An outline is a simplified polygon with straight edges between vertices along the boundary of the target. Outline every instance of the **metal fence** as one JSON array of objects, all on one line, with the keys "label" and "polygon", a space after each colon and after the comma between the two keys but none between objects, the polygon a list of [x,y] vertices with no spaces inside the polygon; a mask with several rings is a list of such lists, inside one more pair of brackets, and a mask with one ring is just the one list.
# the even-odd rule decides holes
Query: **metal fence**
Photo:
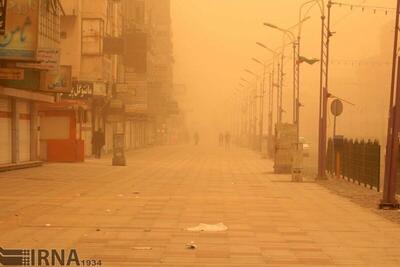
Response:
[{"label": "metal fence", "polygon": [[343,139],[337,139],[334,141],[329,138],[328,146],[327,169],[328,173],[338,176],[358,184],[363,185],[372,189],[375,188],[378,192],[380,188],[380,145],[378,141],[374,141],[368,140],[367,142],[363,140]]}]

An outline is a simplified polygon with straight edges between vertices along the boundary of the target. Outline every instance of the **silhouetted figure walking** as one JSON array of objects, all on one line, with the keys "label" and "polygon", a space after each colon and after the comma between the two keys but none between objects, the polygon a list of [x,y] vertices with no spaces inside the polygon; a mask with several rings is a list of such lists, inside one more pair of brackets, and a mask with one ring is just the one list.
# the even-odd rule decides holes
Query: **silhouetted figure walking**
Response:
[{"label": "silhouetted figure walking", "polygon": [[231,136],[229,132],[226,132],[224,140],[225,142],[225,148],[228,149],[229,149],[231,140]]},{"label": "silhouetted figure walking", "polygon": [[101,158],[101,151],[103,147],[105,144],[105,136],[102,130],[100,129],[93,133],[92,142],[93,147],[94,151],[95,157],[99,159]]},{"label": "silhouetted figure walking", "polygon": [[196,132],[194,135],[194,140],[196,147],[199,143],[199,134]]},{"label": "silhouetted figure walking", "polygon": [[220,133],[219,138],[219,146],[223,146],[224,144],[224,134],[222,133]]}]

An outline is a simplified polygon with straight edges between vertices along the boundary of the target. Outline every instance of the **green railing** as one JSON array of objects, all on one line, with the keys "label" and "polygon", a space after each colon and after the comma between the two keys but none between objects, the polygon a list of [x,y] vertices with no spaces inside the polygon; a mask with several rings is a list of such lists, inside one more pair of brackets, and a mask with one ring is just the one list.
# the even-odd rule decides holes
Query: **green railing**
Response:
[{"label": "green railing", "polygon": [[332,139],[329,138],[327,156],[327,172],[338,177],[342,177],[342,178],[367,187],[374,188],[379,192],[380,186],[380,146],[378,141],[370,141],[347,139],[336,139],[334,143]]}]

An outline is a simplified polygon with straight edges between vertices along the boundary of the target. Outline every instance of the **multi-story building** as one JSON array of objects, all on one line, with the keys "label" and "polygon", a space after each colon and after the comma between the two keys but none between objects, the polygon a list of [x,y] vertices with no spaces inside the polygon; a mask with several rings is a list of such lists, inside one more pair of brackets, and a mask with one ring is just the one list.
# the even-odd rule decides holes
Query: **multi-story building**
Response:
[{"label": "multi-story building", "polygon": [[112,124],[106,122],[106,109],[112,90],[113,84],[117,81],[118,61],[118,55],[108,53],[104,47],[105,39],[121,37],[122,25],[121,6],[119,1],[111,0],[98,0],[95,5],[91,0],[61,0],[65,12],[61,18],[61,66],[69,68],[72,76],[70,88],[61,94],[59,103],[49,105],[43,105],[41,110],[42,120],[46,127],[46,135],[41,139],[47,153],[42,153],[42,158],[49,161],[81,161],[86,156],[90,156],[94,153],[92,145],[92,139],[94,132],[100,130],[105,133],[105,151],[111,151],[113,144],[113,129]]},{"label": "multi-story building", "polygon": [[120,94],[125,100],[127,118],[125,127],[126,137],[126,148],[140,148],[154,143],[154,126],[153,119],[148,110],[148,80],[149,74],[148,70],[149,40],[149,34],[147,28],[148,24],[147,1],[143,0],[126,0],[123,2],[124,8],[124,24],[123,28],[125,43],[125,50],[123,56],[124,65],[123,78],[119,81],[126,85],[127,90],[124,94]]},{"label": "multi-story building", "polygon": [[63,10],[58,1],[30,0],[13,0],[6,5],[1,0],[0,35],[0,103],[0,164],[9,168],[25,167],[36,162],[40,151],[39,141],[41,129],[39,124],[38,107],[39,103],[53,103],[55,99],[53,89],[50,84],[54,83],[53,72],[59,68],[60,20]]},{"label": "multi-story building", "polygon": [[148,0],[150,43],[149,78],[148,84],[149,108],[150,113],[154,116],[157,136],[157,141],[163,143],[168,142],[172,126],[169,120],[170,116],[176,114],[177,110],[176,102],[174,102],[172,97],[173,87],[173,56],[172,33],[170,7],[170,0]]},{"label": "multi-story building", "polygon": [[[105,132],[105,153],[113,150],[114,133],[124,127],[126,148],[138,148],[157,143],[166,143],[170,123],[168,118],[177,112],[177,105],[172,99],[173,78],[172,69],[173,60],[172,56],[170,0],[95,0],[69,0],[51,1],[43,0],[16,0],[8,2],[6,16],[0,16],[0,67],[0,164],[7,164],[40,160],[55,161],[83,161],[85,156],[91,156],[94,152],[92,146],[93,134],[97,131]],[[124,123],[117,123],[108,116],[109,106],[112,98],[121,100],[125,105]],[[2,23],[4,17],[8,18]]]},{"label": "multi-story building", "polygon": [[[172,64],[173,64],[172,52],[171,29],[170,4],[170,0],[124,0],[124,15],[125,19],[124,28],[124,34],[126,37],[126,48],[127,52],[124,54],[125,68],[123,82],[127,84],[127,88],[133,95],[127,103],[127,113],[129,117],[127,124],[127,133],[135,131],[131,136],[139,135],[139,145],[147,145],[155,143],[162,144],[167,142],[168,128],[168,118],[171,113],[171,105],[174,109],[174,104],[171,100],[171,94],[173,86]],[[137,146],[138,144],[130,142],[127,134],[127,146]]]}]

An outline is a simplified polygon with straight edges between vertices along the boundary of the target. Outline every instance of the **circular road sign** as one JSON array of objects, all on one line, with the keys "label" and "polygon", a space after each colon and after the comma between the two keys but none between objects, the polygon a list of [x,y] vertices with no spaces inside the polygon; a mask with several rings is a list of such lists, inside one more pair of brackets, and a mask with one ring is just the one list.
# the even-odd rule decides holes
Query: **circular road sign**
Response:
[{"label": "circular road sign", "polygon": [[332,101],[331,106],[331,113],[335,116],[340,116],[343,112],[343,105],[342,101],[338,100],[340,99],[336,99]]}]

